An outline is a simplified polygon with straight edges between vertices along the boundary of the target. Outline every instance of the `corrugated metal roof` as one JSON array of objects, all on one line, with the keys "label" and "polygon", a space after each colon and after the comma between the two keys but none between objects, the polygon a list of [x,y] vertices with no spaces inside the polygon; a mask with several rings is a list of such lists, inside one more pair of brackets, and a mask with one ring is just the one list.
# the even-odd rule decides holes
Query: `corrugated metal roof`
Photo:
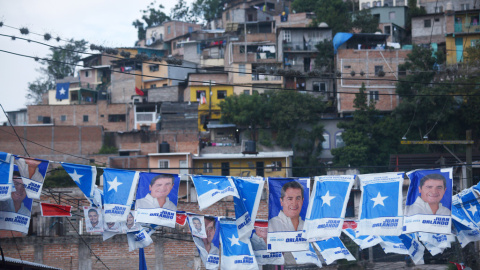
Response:
[{"label": "corrugated metal roof", "polygon": [[35,267],[43,269],[55,269],[62,270],[62,269],[41,264],[17,259],[8,257],[4,257],[6,262],[15,264],[20,265],[26,265]]}]

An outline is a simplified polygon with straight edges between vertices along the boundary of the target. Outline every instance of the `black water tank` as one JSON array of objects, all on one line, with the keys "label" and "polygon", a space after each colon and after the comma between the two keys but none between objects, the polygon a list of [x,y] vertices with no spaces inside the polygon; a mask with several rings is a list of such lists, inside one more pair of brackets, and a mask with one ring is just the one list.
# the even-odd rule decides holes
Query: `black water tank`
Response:
[{"label": "black water tank", "polygon": [[168,153],[170,152],[169,145],[166,141],[163,141],[160,145],[160,153]]},{"label": "black water tank", "polygon": [[254,141],[245,141],[245,147],[244,152],[251,153],[255,153],[256,151],[256,142]]}]

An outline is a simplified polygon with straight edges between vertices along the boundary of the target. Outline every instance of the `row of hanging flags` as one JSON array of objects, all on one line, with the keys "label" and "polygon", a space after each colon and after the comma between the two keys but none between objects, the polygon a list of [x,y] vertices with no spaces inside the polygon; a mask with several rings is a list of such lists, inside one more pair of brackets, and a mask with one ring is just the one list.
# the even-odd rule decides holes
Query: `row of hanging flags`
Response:
[{"label": "row of hanging flags", "polygon": [[[60,163],[92,205],[84,208],[85,223],[87,232],[102,232],[104,240],[120,233],[126,233],[130,250],[145,247],[152,243],[151,235],[159,226],[174,227],[176,223],[183,226],[187,221],[201,258],[207,269],[218,269],[220,265],[222,269],[258,269],[258,265],[273,264],[298,264],[313,263],[321,267],[321,261],[315,250],[321,254],[327,265],[340,259],[355,260],[340,239],[342,232],[350,238],[362,249],[380,244],[385,252],[409,255],[415,264],[422,264],[425,248],[433,255],[441,253],[457,238],[463,247],[470,242],[480,240],[480,184],[465,190],[452,197],[452,168],[417,170],[406,173],[410,183],[404,208],[402,190],[405,174],[401,172],[355,175],[332,175],[315,177],[312,192],[310,178],[268,178],[269,200],[268,221],[256,220],[257,213],[265,179],[258,177],[242,177],[190,175],[197,191],[199,210],[207,209],[223,198],[230,196],[234,197],[235,218],[205,216],[177,211],[178,191],[180,184],[180,175],[153,173],[105,168],[103,173],[104,185],[102,190],[96,187],[96,167],[66,163]],[[40,199],[44,180],[50,161],[0,153],[0,228],[27,233],[30,220],[33,199]],[[358,221],[345,221],[345,214],[351,191],[357,178],[361,192]],[[43,216],[69,216],[71,207],[41,203]]]}]

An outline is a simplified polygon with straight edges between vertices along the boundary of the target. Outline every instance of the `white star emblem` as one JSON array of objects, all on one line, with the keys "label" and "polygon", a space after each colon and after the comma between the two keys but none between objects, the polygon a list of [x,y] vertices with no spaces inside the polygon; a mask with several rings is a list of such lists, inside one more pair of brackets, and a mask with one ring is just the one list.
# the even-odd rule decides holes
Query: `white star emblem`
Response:
[{"label": "white star emblem", "polygon": [[69,173],[69,174],[74,181],[79,184],[81,184],[80,179],[80,178],[84,176],[82,175],[77,174],[75,169],[74,168],[74,173]]},{"label": "white star emblem", "polygon": [[114,189],[116,193],[118,191],[117,188],[120,185],[124,183],[122,183],[117,181],[117,177],[115,177],[113,181],[107,181],[109,185],[109,187],[108,191],[112,190],[113,189]]},{"label": "white star emblem", "polygon": [[322,202],[323,200],[322,207],[325,204],[329,204],[327,205],[331,206],[330,202],[332,202],[330,201],[336,197],[337,196],[331,196],[329,195],[329,191],[327,191],[327,193],[323,196],[321,196]]},{"label": "white star emblem", "polygon": [[469,211],[473,214],[477,212],[477,206],[476,206],[472,204],[469,209],[466,209]]},{"label": "white star emblem", "polygon": [[231,241],[231,246],[238,245],[240,246],[240,243],[239,238],[235,237],[235,235],[231,235],[233,236],[231,238],[227,238]]},{"label": "white star emblem", "polygon": [[213,182],[209,180],[204,180],[207,181],[207,184],[213,184]]},{"label": "white star emblem", "polygon": [[377,197],[370,200],[374,201],[374,206],[372,207],[376,207],[375,206],[380,204],[380,205],[384,206],[384,205],[383,201],[387,198],[389,197],[387,196],[382,197],[380,193],[381,192],[378,192]]},{"label": "white star emblem", "polygon": [[62,95],[64,95],[66,92],[66,90],[62,87],[60,91],[58,92]]}]

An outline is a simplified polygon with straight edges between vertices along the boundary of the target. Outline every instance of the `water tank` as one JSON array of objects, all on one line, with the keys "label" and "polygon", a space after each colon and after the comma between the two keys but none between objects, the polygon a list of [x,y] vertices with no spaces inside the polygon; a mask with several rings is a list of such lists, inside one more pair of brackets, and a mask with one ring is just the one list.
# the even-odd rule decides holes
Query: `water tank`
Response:
[{"label": "water tank", "polygon": [[160,145],[160,153],[168,153],[170,152],[169,148],[170,148],[168,143],[165,141],[163,141]]},{"label": "water tank", "polygon": [[255,153],[256,151],[256,142],[254,141],[245,141],[245,147],[244,152],[249,153]]}]

